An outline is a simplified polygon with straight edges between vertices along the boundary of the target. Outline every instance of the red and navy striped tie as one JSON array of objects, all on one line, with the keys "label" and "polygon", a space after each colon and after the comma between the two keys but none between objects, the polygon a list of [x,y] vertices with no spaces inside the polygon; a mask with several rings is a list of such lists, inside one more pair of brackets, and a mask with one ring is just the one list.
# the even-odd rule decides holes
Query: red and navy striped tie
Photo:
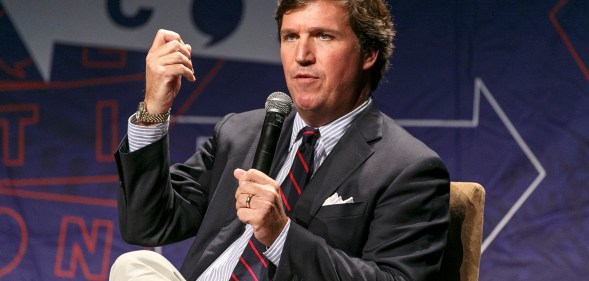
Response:
[{"label": "red and navy striped tie", "polygon": [[303,128],[299,134],[302,136],[302,141],[296,154],[291,168],[288,175],[282,183],[282,196],[285,212],[291,217],[296,202],[304,189],[306,184],[313,174],[314,168],[314,147],[319,136],[319,130],[308,126]]},{"label": "red and navy striped tie", "polygon": [[250,280],[257,281],[262,279],[261,276],[265,271],[267,267],[267,264],[262,254],[265,250],[265,246],[260,242],[252,235],[233,272],[230,280],[237,281],[248,281]]},{"label": "red and navy striped tie", "polygon": [[[293,210],[297,200],[302,193],[306,184],[310,178],[314,170],[314,147],[319,136],[319,130],[311,127],[304,127],[299,133],[302,140],[288,175],[284,180],[281,187],[281,194],[286,214],[292,216]],[[237,281],[247,281],[251,280],[255,281],[262,280],[261,276],[265,271],[267,264],[262,254],[265,250],[265,246],[252,236],[241,257],[232,275],[230,280]]]}]

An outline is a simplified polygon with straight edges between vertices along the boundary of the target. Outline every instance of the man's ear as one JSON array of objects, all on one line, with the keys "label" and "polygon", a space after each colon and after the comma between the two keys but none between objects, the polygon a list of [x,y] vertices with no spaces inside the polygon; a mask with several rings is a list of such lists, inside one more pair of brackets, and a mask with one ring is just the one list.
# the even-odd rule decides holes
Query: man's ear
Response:
[{"label": "man's ear", "polygon": [[367,70],[371,68],[375,63],[379,53],[378,49],[374,47],[367,47],[363,52],[363,70]]}]

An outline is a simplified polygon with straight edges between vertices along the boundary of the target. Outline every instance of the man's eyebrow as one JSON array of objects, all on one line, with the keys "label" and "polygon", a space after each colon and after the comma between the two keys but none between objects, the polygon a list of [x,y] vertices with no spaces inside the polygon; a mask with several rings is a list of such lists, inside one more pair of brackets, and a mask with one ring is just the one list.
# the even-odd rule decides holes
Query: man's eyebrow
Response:
[{"label": "man's eyebrow", "polygon": [[[339,29],[335,28],[325,27],[316,26],[318,27],[312,27],[304,29],[310,31],[310,33],[324,32],[325,33],[338,34],[340,33]],[[280,30],[280,34],[297,33],[296,29],[294,28],[285,28]]]},{"label": "man's eyebrow", "polygon": [[283,28],[280,30],[280,34],[289,33],[293,33],[294,31],[294,29],[290,28]]}]

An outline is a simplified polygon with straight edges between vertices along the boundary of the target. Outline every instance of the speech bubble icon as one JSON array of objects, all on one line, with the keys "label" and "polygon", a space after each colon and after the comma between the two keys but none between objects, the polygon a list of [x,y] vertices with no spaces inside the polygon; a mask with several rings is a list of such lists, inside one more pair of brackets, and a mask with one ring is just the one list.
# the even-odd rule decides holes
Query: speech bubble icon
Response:
[{"label": "speech bubble icon", "polygon": [[213,38],[206,44],[207,48],[223,40],[235,31],[241,20],[243,12],[243,0],[194,0],[192,6],[192,20],[196,27],[202,32],[211,36]]}]

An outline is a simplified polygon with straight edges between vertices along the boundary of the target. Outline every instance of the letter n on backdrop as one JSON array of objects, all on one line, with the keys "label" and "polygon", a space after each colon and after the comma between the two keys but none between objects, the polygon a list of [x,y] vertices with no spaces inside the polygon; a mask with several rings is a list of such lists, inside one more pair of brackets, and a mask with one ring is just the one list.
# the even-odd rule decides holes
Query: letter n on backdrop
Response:
[{"label": "letter n on backdrop", "polygon": [[113,235],[113,225],[112,221],[103,219],[92,219],[91,229],[88,229],[85,222],[81,217],[69,216],[63,216],[61,222],[54,272],[57,277],[68,278],[74,278],[78,273],[78,264],[85,279],[90,280],[106,280],[107,278]]}]

